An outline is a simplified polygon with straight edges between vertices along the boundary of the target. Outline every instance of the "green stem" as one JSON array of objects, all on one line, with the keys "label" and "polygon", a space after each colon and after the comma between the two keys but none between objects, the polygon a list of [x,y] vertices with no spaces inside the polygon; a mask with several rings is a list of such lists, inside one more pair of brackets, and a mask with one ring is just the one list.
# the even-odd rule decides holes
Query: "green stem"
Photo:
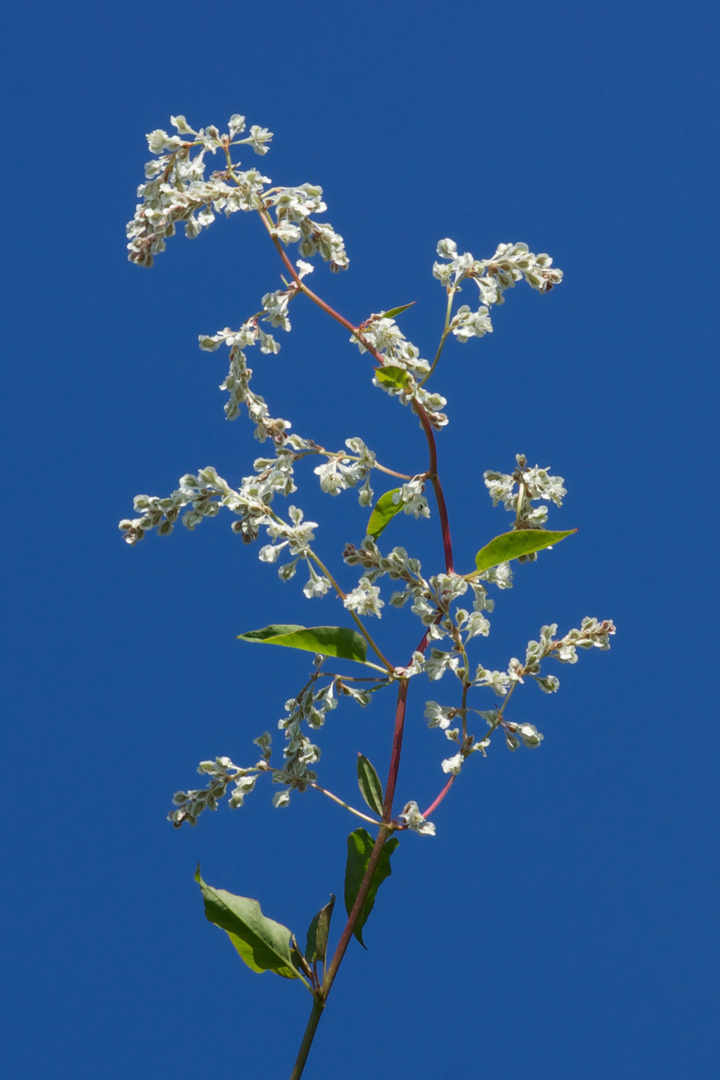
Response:
[{"label": "green stem", "polygon": [[291,1075],[289,1080],[298,1080],[302,1075],[307,1059],[324,1007],[324,1000],[316,996],[313,1007]]},{"label": "green stem", "polygon": [[456,291],[456,287],[452,287],[448,292],[448,296],[444,328],[435,357],[429,371],[419,385],[421,388],[430,379],[438,363],[446,340],[449,334],[449,326],[454,296]]},{"label": "green stem", "polygon": [[313,782],[309,782],[308,786],[322,793],[339,805],[343,807],[356,816],[376,826],[379,824],[378,820],[367,815],[359,811],[343,801],[332,793]]}]

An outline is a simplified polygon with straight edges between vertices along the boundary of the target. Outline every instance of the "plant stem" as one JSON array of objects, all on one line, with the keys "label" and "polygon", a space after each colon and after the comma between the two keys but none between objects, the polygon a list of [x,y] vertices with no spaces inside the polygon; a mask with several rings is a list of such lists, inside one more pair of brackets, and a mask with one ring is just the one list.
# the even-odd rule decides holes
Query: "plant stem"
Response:
[{"label": "plant stem", "polygon": [[324,1000],[316,996],[313,1007],[303,1038],[290,1078],[290,1080],[298,1080],[302,1075],[304,1068],[324,1007]]},{"label": "plant stem", "polygon": [[450,789],[456,779],[456,775],[452,775],[447,783],[440,793],[427,809],[422,814],[423,818],[427,819],[429,816],[437,807],[442,801]]},{"label": "plant stem", "polygon": [[[383,820],[378,832],[363,880],[330,964],[325,970],[323,985],[317,996],[290,1080],[299,1080],[309,1053],[326,1000],[352,937],[371,885],[378,862],[386,840],[393,832],[392,811],[401,755],[409,680],[402,678],[399,682],[391,758],[385,791]],[[448,514],[443,491],[438,474],[437,449],[433,429],[426,411],[417,400],[413,404],[427,438],[429,454],[428,476],[433,486],[440,518],[446,573],[454,573],[453,556]],[[304,284],[273,231],[272,219],[264,208],[258,213],[276,249],[292,278],[296,288],[350,332],[380,365],[384,366],[384,359],[360,331]],[[355,613],[351,612],[360,630],[379,658],[392,670],[388,662],[374,643]],[[447,333],[444,333],[433,368],[439,358]],[[332,578],[323,567],[341,597],[344,595]],[[446,318],[446,329],[452,302],[450,296]],[[322,567],[320,561],[313,553],[312,558]],[[425,635],[423,649],[428,645]]]},{"label": "plant stem", "polygon": [[428,475],[434,489],[441,525],[442,537],[446,568],[446,574],[454,573],[454,564],[448,514],[443,491],[438,474],[437,449],[433,429],[425,410],[418,401],[414,401],[413,405],[420,420],[427,439],[430,459],[429,464]]},{"label": "plant stem", "polygon": [[319,785],[313,782],[308,782],[308,786],[322,793],[335,802],[356,816],[374,825],[378,825],[377,819],[369,816],[357,810],[329,791],[323,788]]},{"label": "plant stem", "polygon": [[325,972],[322,988],[317,994],[290,1080],[298,1080],[301,1076],[328,996],[353,934],[367,897],[384,844],[393,831],[392,820],[392,809],[401,755],[408,687],[408,679],[401,679],[399,683],[391,757],[385,793],[383,821],[379,829],[363,880],[332,959]]},{"label": "plant stem", "polygon": [[[281,243],[273,233],[273,223],[265,209],[257,211],[275,247],[298,289],[323,310],[352,333],[355,337],[380,365],[384,365],[383,357],[365,337],[361,331],[307,287],[299,277],[296,269],[284,250]],[[444,495],[437,471],[437,450],[433,430],[426,412],[416,399],[413,405],[419,417],[427,438],[430,460],[428,472],[435,493],[441,525],[442,536],[447,574],[454,573],[453,557],[448,515]],[[442,338],[433,367],[437,363],[447,334]],[[448,301],[448,311],[446,315],[446,328],[451,308],[453,291]]]},{"label": "plant stem", "polygon": [[444,328],[436,354],[430,369],[419,385],[421,388],[430,379],[437,365],[445,343],[450,331],[449,326],[454,296],[458,286],[453,286],[448,291],[448,296]]}]

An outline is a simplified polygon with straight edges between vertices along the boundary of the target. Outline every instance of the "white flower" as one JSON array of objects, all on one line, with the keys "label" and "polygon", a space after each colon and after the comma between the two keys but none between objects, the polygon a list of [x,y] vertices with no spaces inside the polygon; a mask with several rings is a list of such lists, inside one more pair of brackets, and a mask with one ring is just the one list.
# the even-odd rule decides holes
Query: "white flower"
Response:
[{"label": "white flower", "polygon": [[458,710],[440,706],[436,701],[427,701],[425,707],[424,716],[430,728],[438,727],[443,730],[448,729],[451,720]]},{"label": "white flower", "polygon": [[245,117],[239,114],[235,113],[230,118],[228,125],[228,131],[231,139],[234,139],[236,135],[243,132],[246,126],[245,121]]},{"label": "white flower", "polygon": [[331,586],[331,582],[323,575],[318,575],[310,563],[308,563],[309,579],[303,589],[304,595],[309,598],[322,597],[326,595]]},{"label": "white flower", "polygon": [[408,801],[401,814],[398,815],[398,819],[405,822],[410,829],[416,832],[420,835],[430,835],[434,836],[436,831],[435,824],[426,820],[419,811],[418,803],[414,801]]},{"label": "white flower", "polygon": [[424,495],[425,475],[418,475],[402,485],[393,495],[393,502],[402,504],[403,511],[407,514],[412,514],[416,519],[420,517],[429,518],[430,510],[427,501]]},{"label": "white flower", "polygon": [[462,752],[459,752],[452,757],[442,761],[441,765],[443,772],[455,775],[460,773],[464,760]]},{"label": "white flower", "polygon": [[455,337],[462,343],[466,343],[473,337],[481,338],[487,333],[493,333],[493,328],[487,307],[481,306],[475,313],[466,305],[462,305],[451,320],[450,328]]},{"label": "white flower", "polygon": [[490,622],[480,611],[475,611],[470,614],[467,624],[464,628],[466,635],[466,641],[478,636],[488,636],[490,629]]},{"label": "white flower", "polygon": [[425,659],[423,654],[417,650],[413,652],[410,664],[406,667],[397,667],[393,670],[396,678],[409,678],[424,671]]},{"label": "white flower", "polygon": [[375,615],[379,618],[381,617],[380,608],[384,606],[384,602],[380,598],[380,588],[372,585],[367,577],[363,576],[354,590],[347,594],[343,602],[346,609],[353,611],[360,615]]},{"label": "white flower", "polygon": [[445,652],[435,648],[431,648],[430,655],[426,658],[425,667],[426,673],[431,680],[439,680],[448,669],[456,672],[460,662],[460,656],[451,652]]},{"label": "white flower", "polygon": [[478,686],[487,686],[493,690],[498,696],[503,696],[507,693],[512,681],[511,677],[506,672],[496,671],[486,671],[481,664],[477,666],[475,677],[474,684]]},{"label": "white flower", "polygon": [[266,313],[266,318],[272,326],[276,326],[281,328],[286,331],[290,331],[291,324],[287,315],[287,310],[290,297],[288,292],[280,290],[275,292],[266,294],[262,299],[263,307]]}]

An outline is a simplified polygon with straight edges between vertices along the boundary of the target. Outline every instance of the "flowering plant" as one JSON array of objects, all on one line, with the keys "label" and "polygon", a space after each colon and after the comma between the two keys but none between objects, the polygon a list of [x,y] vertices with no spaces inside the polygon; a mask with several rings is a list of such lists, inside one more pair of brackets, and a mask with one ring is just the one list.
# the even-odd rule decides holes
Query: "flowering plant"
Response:
[{"label": "flowering plant", "polygon": [[[304,985],[312,997],[312,1011],[290,1079],[300,1078],[331,988],[353,935],[359,942],[402,833],[435,836],[433,814],[469,761],[501,738],[511,750],[539,747],[543,737],[534,725],[506,715],[517,685],[533,680],[546,695],[558,691],[559,679],[545,668],[546,661],[577,662],[577,649],[608,649],[614,623],[588,618],[559,637],[556,623],[543,626],[521,659],[512,657],[505,670],[488,670],[471,652],[489,634],[494,592],[512,587],[512,562],[529,562],[576,531],[547,529],[548,504],[563,505],[564,480],[518,456],[511,472],[485,471],[484,478],[494,505],[501,503],[512,516],[510,527],[477,550],[474,567],[455,570],[449,517],[439,471],[436,435],[448,422],[445,397],[429,386],[451,335],[463,344],[493,331],[490,310],[521,280],[543,295],[563,280],[548,254],[533,254],[524,243],[501,244],[489,259],[476,259],[449,239],[439,241],[433,272],[447,296],[445,319],[433,359],[428,361],[402,331],[397,320],[410,305],[372,314],[356,327],[306,284],[318,255],[336,272],[350,265],[342,237],[321,217],[327,208],[319,185],[276,186],[256,168],[242,169],[234,156],[236,147],[247,146],[262,157],[273,134],[234,114],[224,135],[214,126],[194,131],[183,116],[171,117],[176,134],[155,130],[147,138],[152,155],[128,231],[130,260],[148,268],[180,224],[194,238],[221,213],[257,213],[285,268],[282,287],[266,293],[240,327],[199,336],[201,350],[228,349],[226,417],[234,421],[245,408],[258,440],[271,448],[235,488],[210,467],[182,476],[175,491],[164,497],[137,495],[134,518],[119,522],[126,541],[133,546],[152,530],[168,536],[179,520],[189,531],[224,508],[233,516],[231,527],[249,545],[265,535],[258,559],[277,566],[281,581],[291,581],[301,567],[308,574],[302,590],[308,600],[335,593],[346,612],[345,625],[271,625],[237,635],[243,643],[305,650],[314,654],[310,674],[277,723],[284,742],[279,756],[269,730],[258,735],[252,763],[240,767],[225,755],[199,763],[206,787],[176,792],[169,818],[175,827],[191,824],[225,798],[237,809],[265,776],[277,787],[272,805],[286,808],[294,793],[318,790],[364,823],[349,835],[344,896],[347,919],[333,950],[329,943],[335,897],[311,919],[304,950],[290,930],[263,914],[258,901],[211,887],[196,873],[208,919],[226,932],[242,960],[255,972],[269,971]],[[348,331],[351,343],[370,359],[373,384],[415,414],[427,445],[427,462],[411,475],[383,465],[361,437],[349,437],[341,449],[329,449],[292,431],[289,420],[272,416],[264,397],[254,390],[246,354],[256,345],[263,354],[276,354],[281,346],[272,331],[290,332],[290,305],[302,295]],[[363,708],[385,689],[395,694],[389,767],[384,786],[368,757],[357,755],[358,787],[366,808],[360,810],[318,783],[318,731],[344,698]],[[314,546],[316,524],[293,502],[281,513],[275,496],[295,496],[297,468],[309,457],[323,492],[335,497],[352,486],[367,511],[364,535],[345,545],[341,560],[358,576],[350,588],[321,560]],[[444,785],[426,810],[410,798],[396,808],[395,798],[411,680],[437,682],[451,676],[443,703],[427,699],[423,715],[451,744],[440,764]],[[441,565],[429,574],[404,547],[380,548],[381,537],[400,513],[429,519],[432,490],[443,548]],[[420,623],[418,644],[409,656],[387,655],[372,626],[388,607],[408,607]],[[478,288],[477,305],[455,303],[464,286]],[[372,483],[392,477],[397,485],[376,497]],[[207,157],[220,155],[221,167],[206,177]],[[287,251],[295,244],[300,257],[293,262]],[[383,595],[384,577],[395,586]]]}]

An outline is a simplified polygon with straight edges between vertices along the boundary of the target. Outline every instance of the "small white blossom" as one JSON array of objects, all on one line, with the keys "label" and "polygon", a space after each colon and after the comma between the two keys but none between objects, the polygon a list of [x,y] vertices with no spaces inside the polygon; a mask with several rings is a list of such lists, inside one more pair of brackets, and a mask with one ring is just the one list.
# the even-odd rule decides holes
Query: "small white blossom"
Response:
[{"label": "small white blossom", "polygon": [[[505,725],[508,732],[519,737],[523,744],[528,748],[538,748],[544,737],[537,729],[534,725],[527,723],[513,723],[509,722]],[[515,748],[511,744],[511,749]]]},{"label": "small white blossom", "polygon": [[424,669],[425,663],[425,655],[417,650],[413,652],[411,661],[409,665],[405,667],[399,666],[394,668],[393,674],[396,679],[405,678],[409,678],[421,673]]},{"label": "small white blossom", "polygon": [[309,579],[303,589],[304,595],[309,598],[322,597],[326,595],[331,586],[331,582],[323,575],[318,575],[313,568],[312,564],[308,563]]},{"label": "small white blossom", "polygon": [[459,752],[451,757],[442,761],[441,765],[443,772],[450,774],[457,775],[460,773],[464,760],[463,752]]},{"label": "small white blossom", "polygon": [[430,729],[437,727],[443,730],[448,729],[451,720],[457,713],[456,709],[440,706],[436,701],[426,701],[424,715]]},{"label": "small white blossom", "polygon": [[481,686],[487,686],[492,689],[494,693],[500,696],[504,696],[512,683],[512,679],[506,672],[485,670],[482,665],[478,665],[475,675],[474,681],[474,685]]},{"label": "small white blossom", "polygon": [[376,615],[379,619],[381,616],[380,609],[384,606],[384,602],[380,598],[380,589],[370,583],[367,577],[363,576],[354,590],[347,594],[343,602],[346,609],[353,611],[360,615]]},{"label": "small white blossom", "polygon": [[442,651],[436,648],[431,648],[425,662],[425,672],[432,681],[440,680],[446,671],[450,670],[456,673],[460,662],[460,658],[456,653]]},{"label": "small white blossom", "polygon": [[417,802],[413,801],[408,801],[398,819],[405,822],[410,829],[416,832],[420,835],[429,835],[434,836],[436,831],[434,823],[427,821],[420,812]]}]

